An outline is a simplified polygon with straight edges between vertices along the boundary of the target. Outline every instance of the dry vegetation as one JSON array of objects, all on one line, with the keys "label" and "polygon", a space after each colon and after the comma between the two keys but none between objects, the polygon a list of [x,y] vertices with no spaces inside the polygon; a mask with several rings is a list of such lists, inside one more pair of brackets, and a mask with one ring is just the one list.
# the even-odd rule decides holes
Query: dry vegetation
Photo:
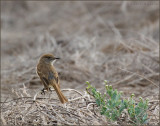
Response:
[{"label": "dry vegetation", "polygon": [[[46,2],[39,1],[39,2],[30,1],[22,2],[14,2],[8,1],[6,2],[1,2],[1,60],[1,121],[3,125],[8,124],[12,125],[37,124],[47,125],[56,124],[80,125],[117,124],[127,123],[121,120],[114,122],[110,122],[103,116],[99,114],[98,109],[93,98],[85,93],[85,81],[89,81],[98,89],[103,92],[104,88],[103,80],[108,80],[111,85],[118,90],[124,92],[125,97],[129,97],[133,92],[137,98],[141,96],[149,99],[149,108],[148,112],[150,125],[159,125],[159,12],[159,8],[158,1],[128,2],[69,2],[54,2],[50,1]],[[55,65],[61,80],[61,86],[64,90],[64,93],[71,101],[65,105],[60,104],[57,97],[54,92],[48,93],[44,96],[38,93],[43,87],[35,71],[38,60],[41,55],[48,52],[52,53],[61,58]]]}]

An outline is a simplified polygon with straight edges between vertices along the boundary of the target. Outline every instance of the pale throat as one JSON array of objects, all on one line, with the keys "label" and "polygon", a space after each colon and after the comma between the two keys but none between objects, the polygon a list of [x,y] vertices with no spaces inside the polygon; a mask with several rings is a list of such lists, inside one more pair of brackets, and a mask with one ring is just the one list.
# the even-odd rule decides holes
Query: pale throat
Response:
[{"label": "pale throat", "polygon": [[52,61],[51,64],[53,65],[56,61],[56,59]]}]

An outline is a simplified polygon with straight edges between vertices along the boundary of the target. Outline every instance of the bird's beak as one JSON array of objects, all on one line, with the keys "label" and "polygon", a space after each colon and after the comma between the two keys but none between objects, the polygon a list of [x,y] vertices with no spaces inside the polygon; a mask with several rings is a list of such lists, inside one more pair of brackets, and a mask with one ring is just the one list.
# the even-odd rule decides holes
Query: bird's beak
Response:
[{"label": "bird's beak", "polygon": [[59,59],[61,58],[55,57],[55,59]]}]

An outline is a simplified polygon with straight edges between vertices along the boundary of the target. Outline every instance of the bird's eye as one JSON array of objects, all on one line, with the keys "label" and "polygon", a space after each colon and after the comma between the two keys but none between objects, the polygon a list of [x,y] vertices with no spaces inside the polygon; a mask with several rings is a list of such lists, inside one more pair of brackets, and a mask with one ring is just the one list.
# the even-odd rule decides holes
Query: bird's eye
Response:
[{"label": "bird's eye", "polygon": [[51,57],[48,57],[48,59],[51,59]]},{"label": "bird's eye", "polygon": [[50,59],[50,57],[46,57],[46,59]]}]

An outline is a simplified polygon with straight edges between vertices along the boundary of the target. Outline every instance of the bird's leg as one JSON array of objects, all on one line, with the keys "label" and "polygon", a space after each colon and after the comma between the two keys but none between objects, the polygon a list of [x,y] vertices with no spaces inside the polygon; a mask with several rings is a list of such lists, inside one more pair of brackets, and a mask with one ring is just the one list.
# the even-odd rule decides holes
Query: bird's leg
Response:
[{"label": "bird's leg", "polygon": [[44,87],[41,91],[42,96],[44,94],[45,96],[45,89]]},{"label": "bird's leg", "polygon": [[49,87],[49,91],[52,92],[51,87]]},{"label": "bird's leg", "polygon": [[50,91],[49,94],[49,100],[52,93],[51,87],[49,87],[48,90]]}]

